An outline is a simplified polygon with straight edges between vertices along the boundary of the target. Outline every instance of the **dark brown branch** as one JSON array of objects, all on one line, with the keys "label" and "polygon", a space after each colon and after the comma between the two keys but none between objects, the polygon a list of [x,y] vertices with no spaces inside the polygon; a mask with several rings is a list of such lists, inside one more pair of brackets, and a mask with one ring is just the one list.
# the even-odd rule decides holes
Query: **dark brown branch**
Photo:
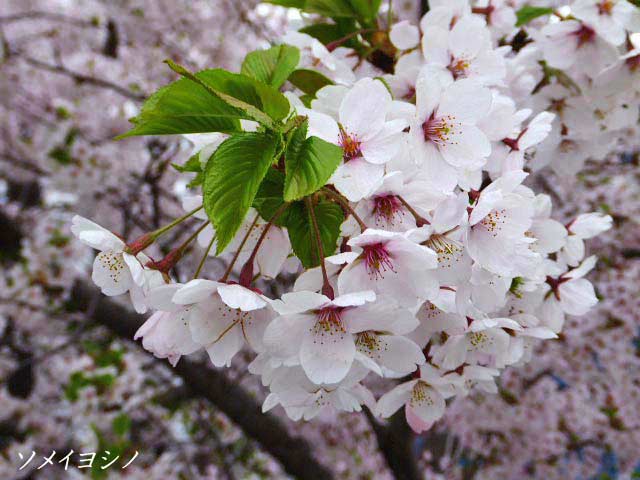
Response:
[{"label": "dark brown branch", "polygon": [[404,415],[404,409],[402,409],[392,416],[386,426],[381,424],[365,406],[364,411],[369,421],[376,436],[379,448],[383,455],[396,480],[419,480],[423,478],[419,471],[416,459],[411,446],[414,435],[406,422]]}]

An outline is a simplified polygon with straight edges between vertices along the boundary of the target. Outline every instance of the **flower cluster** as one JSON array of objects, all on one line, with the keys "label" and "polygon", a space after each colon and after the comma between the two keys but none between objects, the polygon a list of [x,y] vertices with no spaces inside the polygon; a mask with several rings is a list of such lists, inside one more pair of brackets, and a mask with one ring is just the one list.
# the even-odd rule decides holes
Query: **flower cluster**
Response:
[{"label": "flower cluster", "polygon": [[[136,310],[154,312],[137,334],[146,349],[176,365],[181,356],[205,349],[215,366],[227,366],[245,346],[258,354],[248,368],[270,389],[262,409],[281,405],[292,419],[310,419],[326,408],[358,412],[364,405],[384,419],[404,407],[408,424],[417,432],[429,429],[444,413],[447,398],[467,395],[473,388],[496,393],[496,380],[505,367],[528,362],[536,341],[558,337],[566,315],[583,315],[598,302],[592,285],[585,277],[597,260],[585,255],[585,241],[612,227],[611,216],[585,212],[564,225],[551,218],[551,199],[522,184],[530,174],[549,164],[558,172],[575,173],[587,157],[602,157],[637,124],[638,52],[629,33],[637,29],[640,11],[626,1],[578,0],[568,12],[514,7],[514,2],[433,1],[419,27],[403,21],[370,34],[367,28],[325,43],[311,35],[313,25],[285,35],[278,46],[246,56],[241,75],[213,69],[193,74],[173,62],[169,65],[184,78],[157,93],[144,106],[130,134],[185,133],[197,148],[194,156],[181,169],[199,174],[191,184],[203,192],[184,199],[186,215],[129,243],[85,218],[74,217],[72,231],[82,241],[100,251],[94,264],[93,279],[106,295],[130,294]],[[201,267],[187,283],[172,282],[171,270],[196,240],[204,250],[201,266],[212,251],[228,262],[225,274],[217,280],[198,279]],[[142,252],[167,232],[191,217],[202,221],[193,235],[156,262]],[[298,275],[290,291],[272,299],[253,286],[257,278],[275,279],[285,271]],[[377,401],[365,384],[371,375],[397,380]],[[380,21],[366,11],[358,20],[363,26]],[[195,101],[191,111],[178,110]]]}]

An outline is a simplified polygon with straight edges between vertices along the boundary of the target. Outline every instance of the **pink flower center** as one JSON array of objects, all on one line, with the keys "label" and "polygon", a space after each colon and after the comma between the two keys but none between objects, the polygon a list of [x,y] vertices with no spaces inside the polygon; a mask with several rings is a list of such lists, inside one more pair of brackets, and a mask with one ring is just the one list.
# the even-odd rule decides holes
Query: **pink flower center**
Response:
[{"label": "pink flower center", "polygon": [[347,332],[343,321],[341,315],[343,308],[332,306],[327,306],[316,311],[317,323],[316,321],[315,329],[316,333],[324,333],[331,334],[335,332]]},{"label": "pink flower center", "polygon": [[376,220],[375,221],[377,225],[393,225],[395,215],[404,216],[405,213],[401,201],[394,195],[386,195],[384,196],[378,196],[373,199],[374,203],[374,207],[373,209]]},{"label": "pink flower center", "polygon": [[588,26],[584,24],[582,24],[581,28],[573,33],[575,35],[578,37],[578,49],[586,44],[592,42],[595,38],[595,34],[596,36],[595,30]]},{"label": "pink flower center", "polygon": [[343,150],[343,159],[345,163],[356,158],[362,157],[361,142],[357,140],[354,136],[348,134],[344,128],[340,125],[340,137],[339,141],[341,146]]},{"label": "pink flower center", "polygon": [[438,146],[443,146],[448,143],[458,143],[450,141],[455,133],[455,118],[449,115],[442,117],[437,117],[433,113],[430,118],[423,123],[422,127],[425,141],[434,143]]},{"label": "pink flower center", "polygon": [[391,256],[383,243],[377,243],[375,244],[367,245],[363,247],[363,256],[366,269],[371,279],[380,279],[384,277],[384,273],[388,271],[396,272]]},{"label": "pink flower center", "polygon": [[455,80],[465,76],[470,66],[469,62],[464,59],[458,59],[452,58],[451,62],[447,68],[452,74]]}]

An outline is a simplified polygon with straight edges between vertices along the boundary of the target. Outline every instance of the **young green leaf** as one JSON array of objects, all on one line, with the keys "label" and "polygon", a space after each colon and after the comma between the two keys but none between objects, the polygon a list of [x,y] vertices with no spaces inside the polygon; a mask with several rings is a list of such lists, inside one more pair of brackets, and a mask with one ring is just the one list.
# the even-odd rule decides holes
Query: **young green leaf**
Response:
[{"label": "young green leaf", "polygon": [[299,69],[291,73],[288,79],[291,83],[306,94],[314,96],[318,90],[328,85],[333,85],[332,81],[317,71],[305,69]]},{"label": "young green leaf", "polygon": [[538,7],[527,5],[525,5],[516,12],[517,20],[516,26],[519,27],[528,23],[536,18],[553,13],[553,8],[547,7]]},{"label": "young green leaf", "polygon": [[294,70],[300,61],[300,52],[298,48],[284,44],[274,46],[267,50],[257,50],[249,53],[245,58],[242,65],[241,73],[273,87],[279,89]]},{"label": "young green leaf", "polygon": [[187,185],[188,188],[193,188],[198,186],[202,184],[204,176],[201,160],[200,162],[200,151],[190,157],[189,160],[182,165],[172,163],[172,167],[178,171],[182,173],[196,173],[196,175]]},{"label": "young green leaf", "polygon": [[353,8],[358,14],[361,19],[365,22],[369,22],[374,21],[376,17],[380,8],[381,0],[349,0]]},{"label": "young green leaf", "polygon": [[241,133],[233,136],[223,142],[208,163],[206,169],[203,190],[204,197],[203,202],[205,210],[217,233],[217,254],[221,253],[233,238],[243,221],[257,194],[259,187],[272,163],[278,144],[278,137],[264,133]]},{"label": "young green leaf", "polygon": [[300,29],[299,32],[307,34],[317,39],[322,43],[326,45],[327,44],[343,38],[345,35],[340,29],[339,25],[326,23],[318,23],[314,24],[308,25]]},{"label": "young green leaf", "polygon": [[359,50],[362,46],[355,37],[344,39],[360,29],[354,18],[335,18],[333,23],[315,23],[301,28],[299,32],[307,34],[317,39],[325,45],[341,39],[340,45],[345,47],[352,48]]},{"label": "young green leaf", "polygon": [[[223,132],[228,133],[240,131],[239,118],[248,118],[243,112],[229,105],[219,98],[211,95],[204,89],[187,79],[181,79],[160,89],[145,102],[138,116],[130,120],[135,128],[116,138],[123,138],[142,135],[156,135],[213,132]],[[205,71],[197,74],[203,76],[209,75]]]},{"label": "young green leaf", "polygon": [[[263,219],[270,220],[282,205],[285,202],[283,196],[285,177],[283,172],[270,168],[267,173],[259,188],[253,203],[253,207],[257,210]],[[274,223],[278,226],[284,226],[286,223],[286,216],[287,212],[285,212],[277,218]]]},{"label": "young green leaf", "polygon": [[[296,202],[289,206],[286,225],[293,250],[305,268],[311,268],[320,265],[319,255],[317,251],[315,234],[310,216],[304,202]],[[316,218],[325,256],[333,255],[337,247],[337,242],[340,232],[340,227],[344,219],[343,211],[339,205],[321,199],[313,208]]]},{"label": "young green leaf", "polygon": [[308,126],[308,119],[301,126],[294,130],[285,152],[285,166],[286,174],[284,186],[284,201],[290,201],[299,200],[323,187],[340,163],[343,156],[342,149],[338,146],[327,142],[317,137],[306,138]]},{"label": "young green leaf", "polygon": [[171,164],[173,168],[182,173],[191,172],[197,173],[203,170],[202,168],[199,156],[199,152],[194,154],[182,165],[177,164],[173,163]]},{"label": "young green leaf", "polygon": [[277,90],[254,79],[241,74],[236,74],[220,69],[206,70],[195,75],[183,67],[167,59],[166,63],[174,71],[205,88],[208,93],[244,113],[244,117],[258,122],[270,128],[274,128],[273,120],[278,122],[284,119],[289,113],[289,104],[287,98]]},{"label": "young green leaf", "polygon": [[310,13],[314,13],[329,17],[357,17],[358,13],[351,4],[351,0],[307,0],[305,5],[304,10]]}]

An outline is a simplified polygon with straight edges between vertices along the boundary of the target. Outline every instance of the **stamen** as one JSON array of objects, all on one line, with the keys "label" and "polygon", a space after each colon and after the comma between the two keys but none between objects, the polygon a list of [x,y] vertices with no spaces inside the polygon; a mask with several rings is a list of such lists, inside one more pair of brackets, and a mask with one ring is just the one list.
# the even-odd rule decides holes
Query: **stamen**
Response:
[{"label": "stamen", "polygon": [[505,208],[500,210],[494,210],[489,213],[478,225],[482,226],[490,233],[496,238],[501,231],[503,226],[506,222],[506,212]]},{"label": "stamen", "polygon": [[317,322],[314,328],[316,334],[322,331],[331,334],[337,331],[344,333],[347,333],[341,316],[342,308],[330,306],[320,309],[316,311]]},{"label": "stamen", "polygon": [[452,141],[457,132],[455,130],[456,122],[454,117],[449,115],[442,117],[437,117],[433,113],[430,118],[422,125],[424,137],[425,141],[434,143],[438,146],[443,146],[446,144],[457,144],[457,142]]},{"label": "stamen", "polygon": [[379,335],[371,331],[367,331],[357,334],[356,343],[357,349],[372,358],[381,358],[380,352],[388,350],[388,346],[387,343],[382,341]]},{"label": "stamen", "polygon": [[438,257],[438,263],[441,268],[452,268],[455,264],[460,262],[460,257],[464,250],[462,244],[443,235],[438,234],[434,234],[423,244],[435,251]]},{"label": "stamen", "polygon": [[412,393],[410,400],[410,406],[415,407],[419,405],[425,405],[430,406],[434,405],[434,401],[429,391],[429,387],[426,383],[422,381],[418,381],[414,387]]},{"label": "stamen", "polygon": [[469,69],[470,65],[469,61],[463,58],[459,59],[452,58],[450,63],[447,68],[452,74],[455,79],[466,76],[467,70]]},{"label": "stamen", "polygon": [[382,243],[377,243],[375,244],[367,245],[363,247],[363,254],[366,269],[371,279],[383,279],[385,271],[390,271],[397,273],[394,267],[391,256]]},{"label": "stamen", "polygon": [[98,254],[98,259],[102,264],[105,269],[109,271],[109,276],[113,282],[117,284],[120,280],[122,275],[126,268],[122,255],[115,253],[111,251],[103,251]]},{"label": "stamen", "polygon": [[386,195],[384,196],[378,196],[373,199],[374,203],[373,211],[376,219],[375,222],[378,226],[394,225],[394,219],[399,213],[400,217],[405,215],[401,202],[396,195]]},{"label": "stamen", "polygon": [[362,157],[361,142],[356,139],[355,136],[349,135],[345,129],[341,125],[339,126],[340,132],[340,144],[343,150],[343,161],[347,162],[356,158]]}]

